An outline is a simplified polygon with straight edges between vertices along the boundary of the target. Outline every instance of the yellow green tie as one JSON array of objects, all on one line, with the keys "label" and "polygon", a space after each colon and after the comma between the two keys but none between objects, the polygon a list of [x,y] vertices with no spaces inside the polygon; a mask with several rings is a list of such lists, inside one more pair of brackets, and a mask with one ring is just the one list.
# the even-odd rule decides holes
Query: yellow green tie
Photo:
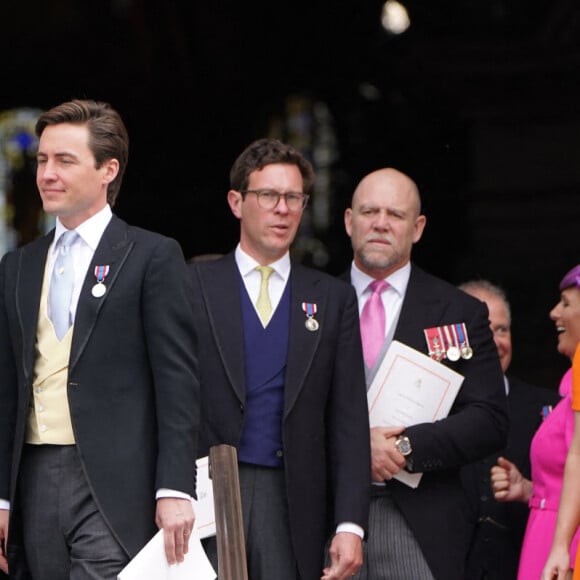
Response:
[{"label": "yellow green tie", "polygon": [[268,266],[257,266],[256,269],[261,273],[261,280],[260,289],[256,305],[257,311],[263,326],[265,327],[270,319],[272,312],[272,307],[268,290],[268,282],[270,277],[274,270]]}]

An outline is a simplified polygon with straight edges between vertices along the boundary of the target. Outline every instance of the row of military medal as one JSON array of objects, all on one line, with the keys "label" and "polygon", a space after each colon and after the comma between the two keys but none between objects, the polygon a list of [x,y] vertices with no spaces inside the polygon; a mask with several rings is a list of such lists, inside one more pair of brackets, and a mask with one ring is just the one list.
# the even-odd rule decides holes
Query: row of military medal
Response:
[{"label": "row of military medal", "polygon": [[427,343],[429,355],[432,359],[439,361],[439,362],[445,358],[453,362],[457,361],[461,358],[467,360],[472,358],[473,354],[473,350],[469,344],[469,340],[465,323],[458,323],[425,329],[424,332]]}]

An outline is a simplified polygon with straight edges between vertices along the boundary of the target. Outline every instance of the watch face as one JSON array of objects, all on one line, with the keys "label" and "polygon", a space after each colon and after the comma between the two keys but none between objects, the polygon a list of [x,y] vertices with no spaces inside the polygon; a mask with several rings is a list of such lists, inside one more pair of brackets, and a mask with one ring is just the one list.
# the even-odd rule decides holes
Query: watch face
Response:
[{"label": "watch face", "polygon": [[405,456],[410,454],[412,450],[409,438],[405,436],[400,436],[396,441],[396,446],[398,450],[401,454]]}]

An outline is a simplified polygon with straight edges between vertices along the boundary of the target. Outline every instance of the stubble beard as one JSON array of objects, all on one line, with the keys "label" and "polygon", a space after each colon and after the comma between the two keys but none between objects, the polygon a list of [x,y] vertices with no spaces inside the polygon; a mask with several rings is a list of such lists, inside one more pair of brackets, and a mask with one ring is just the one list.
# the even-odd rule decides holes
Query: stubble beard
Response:
[{"label": "stubble beard", "polygon": [[381,254],[377,252],[368,252],[363,250],[358,252],[357,256],[360,263],[367,271],[386,271],[393,269],[401,260],[401,256],[396,252],[391,253],[393,254],[387,255]]}]

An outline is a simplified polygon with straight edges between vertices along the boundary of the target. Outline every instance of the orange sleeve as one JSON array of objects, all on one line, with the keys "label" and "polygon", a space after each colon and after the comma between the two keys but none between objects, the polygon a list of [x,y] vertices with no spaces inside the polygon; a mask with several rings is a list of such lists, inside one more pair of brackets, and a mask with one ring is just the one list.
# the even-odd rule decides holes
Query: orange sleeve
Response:
[{"label": "orange sleeve", "polygon": [[572,406],[575,411],[580,411],[580,342],[576,349],[575,354],[573,359],[572,370]]}]

